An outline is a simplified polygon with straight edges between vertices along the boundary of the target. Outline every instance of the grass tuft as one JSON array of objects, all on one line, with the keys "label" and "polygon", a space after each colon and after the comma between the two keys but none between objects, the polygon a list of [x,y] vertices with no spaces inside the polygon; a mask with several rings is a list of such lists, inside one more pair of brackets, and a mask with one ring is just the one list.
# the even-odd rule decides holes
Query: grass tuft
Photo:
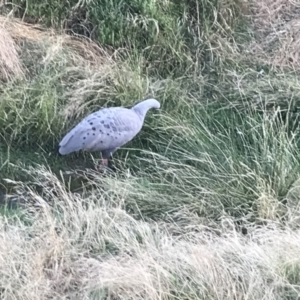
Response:
[{"label": "grass tuft", "polygon": [[0,79],[4,81],[8,81],[19,78],[23,76],[23,69],[22,64],[19,57],[19,48],[10,35],[4,27],[0,26],[0,35],[1,39],[0,50],[0,66],[1,70],[0,75]]}]

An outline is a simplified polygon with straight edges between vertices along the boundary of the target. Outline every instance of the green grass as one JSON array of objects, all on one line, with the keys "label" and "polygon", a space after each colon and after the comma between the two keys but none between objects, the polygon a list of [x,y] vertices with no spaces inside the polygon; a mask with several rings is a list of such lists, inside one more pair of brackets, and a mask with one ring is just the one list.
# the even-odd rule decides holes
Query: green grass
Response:
[{"label": "green grass", "polygon": [[[297,65],[281,66],[261,41],[248,7],[240,1],[136,1],[66,1],[43,3],[31,1],[14,1],[4,7],[14,9],[14,15],[38,19],[45,29],[39,30],[12,22],[6,27],[19,47],[19,62],[15,57],[9,74],[20,74],[20,61],[24,77],[10,77],[0,82],[0,192],[6,192],[8,198],[21,199],[17,210],[7,206],[0,206],[0,299],[37,299],[55,298],[106,299],[299,299],[299,293],[299,179],[300,171],[298,109],[300,97],[299,70]],[[161,110],[148,113],[142,130],[137,137],[114,154],[113,171],[103,175],[95,171],[94,166],[101,157],[99,153],[77,153],[66,156],[58,156],[57,145],[66,132],[87,114],[104,106],[130,106],[149,95],[161,102]],[[72,38],[58,30],[71,29],[94,40]],[[45,28],[50,26],[57,30],[51,37]]]}]

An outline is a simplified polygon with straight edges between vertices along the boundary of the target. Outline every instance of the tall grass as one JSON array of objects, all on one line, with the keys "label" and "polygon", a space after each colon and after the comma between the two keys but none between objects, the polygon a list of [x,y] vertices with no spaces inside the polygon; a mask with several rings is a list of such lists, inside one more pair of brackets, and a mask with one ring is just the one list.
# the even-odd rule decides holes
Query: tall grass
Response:
[{"label": "tall grass", "polygon": [[4,28],[0,27],[1,42],[0,61],[0,65],[1,69],[0,78],[3,81],[8,81],[15,78],[22,77],[23,73],[22,67],[18,56],[18,51],[19,49],[10,35]]},{"label": "tall grass", "polygon": [[232,60],[232,55],[236,53],[238,49],[236,44],[231,42],[235,31],[239,31],[243,27],[244,19],[242,13],[246,6],[242,1],[213,1],[209,0],[201,1],[197,0],[187,1],[156,1],[152,0],[138,1],[99,0],[77,1],[54,1],[50,3],[46,2],[41,5],[39,1],[31,0],[26,2],[15,0],[5,6],[15,15],[27,19],[35,18],[45,25],[51,25],[55,28],[64,29],[69,33],[77,35],[83,35],[98,41],[103,45],[126,49],[124,55],[131,57],[133,53],[144,58],[141,67],[146,68],[152,73],[158,74],[164,77],[171,76],[179,76],[192,71],[198,73],[201,68],[211,68],[211,63],[216,66],[225,63],[225,59]]},{"label": "tall grass", "polygon": [[[296,299],[299,292],[298,272],[299,266],[299,231],[294,229],[296,207],[291,205],[286,208],[291,217],[286,217],[284,230],[276,220],[267,219],[264,227],[255,226],[255,223],[245,220],[244,227],[248,232],[246,236],[236,229],[236,220],[224,213],[218,218],[211,218],[197,213],[196,209],[176,201],[175,189],[180,187],[176,182],[168,184],[169,194],[165,194],[152,184],[142,183],[142,173],[138,178],[130,176],[125,179],[118,177],[102,177],[91,171],[87,174],[89,183],[94,186],[77,193],[69,192],[59,177],[43,167],[23,170],[31,175],[31,184],[15,183],[19,190],[27,193],[27,201],[32,201],[39,212],[32,215],[29,211],[19,215],[4,213],[1,217],[1,225],[7,229],[2,231],[1,263],[1,291],[5,300],[14,297],[28,299],[60,298],[67,297],[85,299],[128,299],[243,299],[247,298]],[[159,219],[155,222],[150,220],[140,210],[158,211],[160,204],[166,215],[166,220]],[[203,203],[210,201],[203,194],[190,192],[188,199],[192,205],[197,203],[196,197]],[[274,209],[273,202],[269,200],[264,207],[269,212]],[[164,178],[165,174],[160,170],[156,170],[158,174]],[[211,205],[217,213],[221,207]],[[168,172],[175,175],[175,166],[172,162],[173,170]],[[192,175],[187,166],[184,173]],[[207,192],[206,196],[213,199],[214,195]],[[36,192],[38,188],[42,188],[42,195]],[[169,208],[173,203],[173,211]],[[133,210],[128,209],[129,204]]]},{"label": "tall grass", "polygon": [[[280,65],[278,58],[285,53],[280,46],[288,44],[289,35],[276,35],[280,39],[272,40],[280,27],[276,22],[284,19],[283,13],[295,8],[293,3],[285,9],[265,11],[265,6],[254,0],[249,7],[240,1],[93,1],[65,1],[41,4],[35,1],[9,3],[5,7],[26,20],[33,17],[45,26],[52,25],[52,29],[25,24],[19,20],[1,17],[2,37],[11,39],[11,52],[0,51],[0,65],[14,66],[0,86],[0,202],[4,202],[0,215],[0,294],[2,299],[44,299],[48,298],[71,299],[299,299],[299,268],[299,138],[298,113],[299,95],[298,64],[286,59]],[[135,139],[115,153],[113,160],[114,171],[101,175],[93,169],[101,154],[76,153],[63,158],[57,155],[56,148],[61,137],[85,115],[104,106],[129,106],[149,95],[161,101],[161,111],[147,114],[143,129]],[[297,57],[297,42],[292,44],[292,60]],[[273,22],[272,30],[266,26],[262,16]],[[61,28],[74,36],[62,33]]]}]

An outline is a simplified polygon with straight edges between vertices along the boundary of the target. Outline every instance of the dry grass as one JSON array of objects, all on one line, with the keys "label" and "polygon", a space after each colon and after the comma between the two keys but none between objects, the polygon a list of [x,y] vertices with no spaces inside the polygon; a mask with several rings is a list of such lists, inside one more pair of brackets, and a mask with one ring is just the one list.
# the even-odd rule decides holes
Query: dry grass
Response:
[{"label": "dry grass", "polygon": [[86,63],[88,62],[93,65],[100,65],[101,63],[105,63],[106,59],[111,58],[109,54],[97,44],[86,38],[79,38],[73,37],[69,35],[60,33],[59,35],[57,31],[50,29],[46,29],[38,25],[34,25],[25,23],[18,19],[0,16],[0,23],[6,30],[13,39],[14,39],[15,43],[20,44],[25,41],[34,42],[38,44],[44,42],[58,46],[58,45],[62,48],[67,49],[79,55]]},{"label": "dry grass", "polygon": [[295,70],[299,70],[299,54],[300,36],[299,32],[300,26],[300,6],[297,1],[287,0],[278,0],[274,1],[270,0],[260,1],[253,0],[253,23],[258,40],[251,45],[252,51],[261,58],[261,61],[266,62],[275,67],[289,67]]},{"label": "dry grass", "polygon": [[24,76],[23,75],[22,65],[20,61],[18,51],[21,51],[7,30],[2,26],[3,24],[0,20],[0,71],[0,79],[7,81]]},{"label": "dry grass", "polygon": [[[124,210],[124,205],[129,200],[125,189],[122,197],[114,194],[114,189],[120,179],[101,178],[102,186],[80,194],[68,192],[57,177],[42,167],[34,170],[30,170],[34,179],[32,183],[44,188],[42,199],[33,189],[30,194],[44,203],[35,215],[1,216],[0,271],[1,280],[0,287],[2,299],[170,299],[289,299],[296,299],[300,292],[297,281],[300,264],[300,230],[291,231],[293,217],[286,220],[287,226],[283,229],[276,221],[270,221],[262,227],[249,223],[245,225],[249,234],[243,235],[237,231],[233,219],[224,215],[218,224],[211,224],[210,229],[204,224],[202,218],[194,214],[182,211],[181,215],[187,218],[179,225],[185,234],[178,235],[171,232],[178,226],[175,222],[156,222],[135,219]],[[28,191],[28,187],[21,183],[15,183],[19,190]],[[151,190],[144,190],[144,197],[151,197]],[[99,179],[98,175],[90,173],[90,180]],[[295,212],[296,207],[292,206],[288,210]],[[47,204],[50,198],[52,205]]]}]

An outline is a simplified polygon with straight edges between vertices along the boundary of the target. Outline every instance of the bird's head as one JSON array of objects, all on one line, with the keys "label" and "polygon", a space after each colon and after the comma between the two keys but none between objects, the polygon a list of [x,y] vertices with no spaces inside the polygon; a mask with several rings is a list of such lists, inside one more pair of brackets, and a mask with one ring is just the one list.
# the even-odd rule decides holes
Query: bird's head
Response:
[{"label": "bird's head", "polygon": [[160,109],[160,102],[157,101],[157,100],[153,98],[148,98],[150,99],[147,99],[143,101],[149,108],[149,109],[153,108],[151,109]]}]

